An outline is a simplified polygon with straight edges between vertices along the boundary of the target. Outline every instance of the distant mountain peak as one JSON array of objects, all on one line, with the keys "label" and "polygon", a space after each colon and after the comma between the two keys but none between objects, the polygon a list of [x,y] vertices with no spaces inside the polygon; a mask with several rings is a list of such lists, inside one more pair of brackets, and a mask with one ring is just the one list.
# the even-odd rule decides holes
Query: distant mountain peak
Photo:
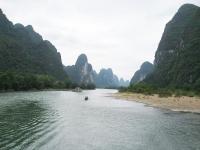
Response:
[{"label": "distant mountain peak", "polygon": [[153,72],[154,67],[153,64],[147,61],[145,61],[141,66],[139,70],[137,70],[131,80],[131,84],[135,84],[139,82],[144,80],[149,74]]},{"label": "distant mountain peak", "polygon": [[167,86],[179,88],[197,88],[194,86],[199,86],[200,76],[199,68],[200,60],[200,7],[196,6],[192,4],[183,4],[179,9],[172,19],[166,26],[163,34],[157,49],[154,62],[155,66],[154,72],[149,77],[145,79],[145,82],[158,86],[163,87],[167,87]]},{"label": "distant mountain peak", "polygon": [[119,87],[119,81],[118,77],[114,74],[111,68],[105,69],[106,68],[102,68],[99,73],[97,77],[96,84],[96,86],[102,88],[106,88]]},{"label": "distant mountain peak", "polygon": [[93,74],[94,72],[91,64],[88,63],[88,60],[86,55],[84,54],[80,54],[82,55],[79,55],[75,64],[75,65],[64,67],[66,72],[69,76],[73,82],[79,85],[87,85],[85,86],[89,85],[94,84],[94,79]]},{"label": "distant mountain peak", "polygon": [[33,27],[31,25],[28,25],[25,27],[27,30],[34,31]]},{"label": "distant mountain peak", "polygon": [[99,88],[115,88],[121,86],[128,86],[129,82],[130,81],[125,81],[123,80],[120,85],[118,77],[114,74],[111,68],[106,69],[104,68],[101,69],[99,73],[98,74],[95,70],[94,71],[92,66],[88,61],[88,59],[86,55],[84,54],[80,54],[82,55],[79,55],[75,64],[75,65],[63,67],[71,80],[75,83],[79,85],[89,85],[94,84]]},{"label": "distant mountain peak", "polygon": [[111,72],[113,72],[111,68],[106,69]]},{"label": "distant mountain peak", "polygon": [[3,12],[1,8],[0,10],[0,14],[3,14]]},{"label": "distant mountain peak", "polygon": [[185,4],[184,4],[180,7],[178,11],[181,11],[190,9],[199,8],[199,7],[193,4],[187,3]]},{"label": "distant mountain peak", "polygon": [[79,56],[77,60],[75,65],[77,66],[81,66],[86,65],[84,64],[88,62],[88,60],[86,54],[83,54],[79,55]]},{"label": "distant mountain peak", "polygon": [[20,23],[16,23],[14,26],[14,27],[20,29],[18,28],[24,29],[24,25]]},{"label": "distant mountain peak", "polygon": [[147,61],[146,61],[141,65],[140,69],[142,69],[146,67],[152,66],[152,63],[151,63]]}]

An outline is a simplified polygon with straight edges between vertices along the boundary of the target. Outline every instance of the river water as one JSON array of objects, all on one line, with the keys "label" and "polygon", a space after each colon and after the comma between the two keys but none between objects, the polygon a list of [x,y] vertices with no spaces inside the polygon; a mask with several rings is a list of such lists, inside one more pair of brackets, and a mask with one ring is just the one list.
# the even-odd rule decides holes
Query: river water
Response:
[{"label": "river water", "polygon": [[[109,97],[109,93],[113,93],[118,92],[115,90],[93,90],[80,93],[65,91],[53,91],[31,92],[23,92],[1,93],[0,96],[0,150],[21,150],[25,149],[46,150],[200,150],[200,115],[192,113],[182,113],[148,107],[142,104],[138,103],[119,100]],[[84,101],[85,96],[89,97],[89,101]]]}]

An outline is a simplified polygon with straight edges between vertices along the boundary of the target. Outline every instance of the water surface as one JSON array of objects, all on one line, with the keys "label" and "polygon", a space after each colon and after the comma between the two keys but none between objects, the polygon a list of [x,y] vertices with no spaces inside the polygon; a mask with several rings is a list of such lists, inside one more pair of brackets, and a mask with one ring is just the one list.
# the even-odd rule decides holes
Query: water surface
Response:
[{"label": "water surface", "polygon": [[[116,100],[108,95],[117,91],[114,90],[95,90],[93,91],[85,91],[81,93],[77,93],[66,91],[25,92],[1,93],[0,96],[0,149],[5,150],[39,149],[43,150],[61,150],[65,149],[70,150],[200,150],[200,114],[172,112],[167,110],[163,110],[145,106],[142,104],[120,100]],[[84,101],[85,95],[89,96],[89,101]]]}]

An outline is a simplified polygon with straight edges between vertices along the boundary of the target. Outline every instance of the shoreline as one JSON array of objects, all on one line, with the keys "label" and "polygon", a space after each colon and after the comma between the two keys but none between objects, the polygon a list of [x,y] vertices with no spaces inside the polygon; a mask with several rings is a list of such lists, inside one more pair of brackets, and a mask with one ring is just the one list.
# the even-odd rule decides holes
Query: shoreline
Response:
[{"label": "shoreline", "polygon": [[18,92],[16,93],[21,92],[35,92],[48,91],[72,91],[72,89],[55,89],[49,88],[51,89],[37,89],[23,90],[11,90],[13,89],[5,90],[0,90],[0,93],[9,93],[16,92],[14,93]]},{"label": "shoreline", "polygon": [[[57,89],[50,88],[48,89],[37,89],[23,90],[11,90],[13,89],[5,90],[0,90],[0,95],[1,93],[5,93],[20,92],[35,92],[50,91],[72,91],[72,93],[74,89],[59,89],[55,88]],[[97,90],[95,89],[82,89],[83,91],[86,90]]]},{"label": "shoreline", "polygon": [[183,112],[200,113],[200,97],[189,97],[185,96],[177,97],[172,96],[170,97],[160,97],[157,95],[147,95],[136,93],[128,93],[130,92],[120,93],[119,92],[117,93],[112,94],[112,98],[113,97],[117,99],[131,101],[135,102],[142,103],[149,106],[158,108],[167,109],[172,111]]}]

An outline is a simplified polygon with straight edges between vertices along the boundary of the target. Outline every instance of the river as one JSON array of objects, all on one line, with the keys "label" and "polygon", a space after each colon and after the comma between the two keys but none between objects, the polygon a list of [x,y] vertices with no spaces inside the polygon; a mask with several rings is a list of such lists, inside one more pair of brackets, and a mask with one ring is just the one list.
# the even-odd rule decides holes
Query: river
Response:
[{"label": "river", "polygon": [[[132,102],[121,100],[117,100],[109,96],[109,93],[113,93],[118,92],[115,90],[91,90],[78,93],[67,91],[52,91],[30,92],[22,92],[0,93],[0,150],[27,150],[31,149],[40,150],[200,150],[200,115],[193,113],[183,113],[149,107],[139,103]],[[85,96],[89,97],[89,101],[84,101]]]}]

